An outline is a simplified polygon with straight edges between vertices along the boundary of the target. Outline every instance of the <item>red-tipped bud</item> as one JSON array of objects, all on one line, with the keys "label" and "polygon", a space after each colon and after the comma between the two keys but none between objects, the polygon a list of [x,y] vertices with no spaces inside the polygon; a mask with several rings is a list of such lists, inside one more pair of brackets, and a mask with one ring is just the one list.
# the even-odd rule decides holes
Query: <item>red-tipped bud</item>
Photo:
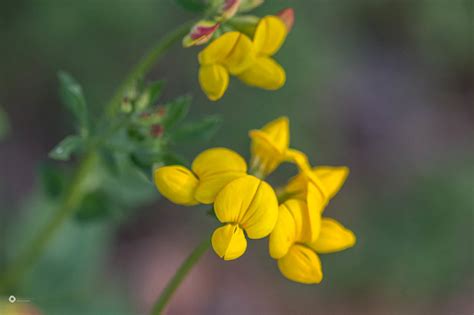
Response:
[{"label": "red-tipped bud", "polygon": [[202,20],[195,24],[192,28],[190,32],[184,38],[182,43],[184,47],[188,47],[196,45],[201,45],[207,43],[211,38],[216,30],[219,28],[220,24],[216,22],[204,20]]},{"label": "red-tipped bud", "polygon": [[287,28],[287,31],[290,32],[293,26],[294,22],[294,12],[293,8],[287,8],[282,10],[275,16],[277,16],[283,21]]},{"label": "red-tipped bud", "polygon": [[227,20],[233,17],[237,12],[240,6],[241,0],[225,0],[220,10],[222,20]]}]

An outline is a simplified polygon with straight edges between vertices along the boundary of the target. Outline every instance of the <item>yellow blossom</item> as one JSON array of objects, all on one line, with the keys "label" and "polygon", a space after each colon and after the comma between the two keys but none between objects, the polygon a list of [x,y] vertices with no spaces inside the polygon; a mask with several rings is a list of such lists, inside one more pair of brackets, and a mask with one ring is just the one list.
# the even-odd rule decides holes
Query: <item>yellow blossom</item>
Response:
[{"label": "yellow blossom", "polygon": [[253,39],[253,45],[256,56],[256,58],[250,67],[238,75],[239,79],[249,85],[269,90],[275,90],[281,88],[284,84],[286,80],[286,75],[284,70],[272,57],[280,49],[286,38],[288,31],[287,27],[279,17],[273,16],[266,16],[259,21]]},{"label": "yellow blossom", "polygon": [[270,236],[269,245],[269,251],[272,258],[278,260],[278,266],[282,274],[290,280],[302,283],[311,284],[321,282],[323,276],[320,259],[317,254],[322,254],[336,252],[353,246],[356,240],[354,234],[335,220],[328,218],[322,218],[320,222],[320,231],[316,240],[310,240],[310,235],[308,232],[311,228],[311,223],[308,219],[308,212],[314,211],[305,202],[295,199],[290,199],[280,205],[278,219],[274,229]]},{"label": "yellow blossom", "polygon": [[199,74],[199,81],[202,89],[209,99],[214,101],[219,99],[224,95],[229,83],[229,74],[236,75],[240,74],[254,62],[255,57],[251,40],[244,34],[237,32],[227,32],[215,40],[202,51],[200,53],[198,57],[200,65]]},{"label": "yellow blossom", "polygon": [[218,194],[215,200],[214,209],[217,219],[225,225],[216,229],[212,236],[212,246],[217,255],[225,260],[231,260],[239,257],[246,251],[247,243],[244,233],[251,239],[259,239],[268,236],[272,231],[278,218],[278,204],[276,196],[272,188],[269,184],[262,180],[250,175],[246,175],[232,181],[223,188]]},{"label": "yellow blossom", "polygon": [[195,158],[193,162],[190,170],[182,166],[176,165],[160,167],[154,170],[154,181],[157,188],[164,197],[177,204],[184,205],[194,205],[200,203],[209,204],[213,203],[219,191],[226,185],[233,180],[246,175],[247,167],[245,160],[240,155],[233,151],[225,148],[213,148],[204,151]]}]

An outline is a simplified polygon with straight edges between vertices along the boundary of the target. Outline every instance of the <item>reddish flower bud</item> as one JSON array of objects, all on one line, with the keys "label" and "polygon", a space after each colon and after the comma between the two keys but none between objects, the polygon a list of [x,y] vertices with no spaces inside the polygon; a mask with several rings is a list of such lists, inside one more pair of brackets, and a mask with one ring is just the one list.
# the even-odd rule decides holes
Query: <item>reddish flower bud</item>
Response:
[{"label": "reddish flower bud", "polygon": [[283,21],[287,28],[287,31],[290,32],[293,26],[294,22],[294,12],[293,8],[287,8],[282,10],[275,16],[277,16]]},{"label": "reddish flower bud", "polygon": [[225,0],[220,10],[222,20],[227,20],[233,17],[237,12],[240,6],[241,0]]},{"label": "reddish flower bud", "polygon": [[184,47],[188,47],[196,45],[201,45],[207,43],[211,38],[215,31],[219,28],[220,24],[216,22],[204,20],[202,20],[195,24],[192,28],[190,32],[184,38],[182,43]]}]

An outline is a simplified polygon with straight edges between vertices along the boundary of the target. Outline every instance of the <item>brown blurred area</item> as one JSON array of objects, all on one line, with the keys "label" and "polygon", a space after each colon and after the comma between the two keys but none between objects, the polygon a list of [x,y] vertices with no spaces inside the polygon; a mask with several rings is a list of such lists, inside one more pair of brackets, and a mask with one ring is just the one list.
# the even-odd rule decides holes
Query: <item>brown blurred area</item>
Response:
[{"label": "brown blurred area", "polygon": [[[279,274],[276,264],[267,254],[267,240],[251,241],[245,255],[236,261],[223,262],[210,250],[175,294],[166,314],[341,314],[466,315],[474,313],[473,231],[474,189],[474,96],[473,2],[462,0],[267,1],[256,13],[264,15],[292,5],[296,13],[296,25],[277,57],[288,73],[286,86],[275,93],[249,88],[234,80],[220,103],[210,103],[200,90],[197,81],[197,49],[174,48],[149,76],[168,80],[163,100],[190,92],[194,98],[190,118],[216,113],[222,115],[225,124],[211,143],[188,144],[176,149],[190,159],[201,150],[213,146],[227,146],[249,157],[247,130],[256,128],[281,115],[288,115],[291,121],[291,145],[308,153],[314,165],[348,165],[351,170],[348,181],[325,212],[354,231],[358,238],[356,248],[322,257],[324,279],[321,285],[309,286],[292,283]],[[48,0],[41,3],[23,0],[3,4],[0,14],[0,107],[8,114],[10,129],[8,137],[0,143],[0,223],[4,227],[22,216],[22,209],[36,193],[39,180],[37,170],[53,146],[72,130],[70,118],[58,100],[56,74],[59,69],[67,70],[82,83],[89,103],[97,114],[130,67],[155,40],[180,22],[193,17],[170,1],[159,0],[117,1],[73,1]],[[44,314],[146,314],[169,278],[193,248],[218,225],[203,208],[184,208],[161,199],[127,211],[126,220],[115,223],[102,222],[83,227],[75,225],[65,228],[81,243],[104,243],[103,249],[92,251],[98,265],[81,269],[64,266],[64,274],[79,279],[84,271],[95,269],[100,277],[91,276],[94,283],[75,287],[61,299],[39,297],[35,303]],[[92,304],[109,286],[115,289],[128,309],[120,313],[105,302],[100,311],[72,306]],[[60,276],[49,284],[33,284],[39,277],[30,279],[28,294],[58,286]],[[80,256],[90,252],[63,242],[64,248],[71,248],[71,261],[78,262]],[[280,183],[295,170],[285,165],[271,180]],[[50,266],[69,260],[54,257],[41,263]],[[91,294],[79,297],[75,294],[83,290]],[[95,231],[106,235],[98,241]]]}]

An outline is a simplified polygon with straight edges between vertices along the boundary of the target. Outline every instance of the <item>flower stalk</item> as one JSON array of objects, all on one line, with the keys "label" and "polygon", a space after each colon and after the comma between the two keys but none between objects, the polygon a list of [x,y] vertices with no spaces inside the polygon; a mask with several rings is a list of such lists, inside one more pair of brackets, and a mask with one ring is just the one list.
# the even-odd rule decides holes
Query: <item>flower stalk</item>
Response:
[{"label": "flower stalk", "polygon": [[174,293],[186,277],[192,268],[209,248],[210,246],[210,242],[207,238],[206,240],[200,243],[186,259],[181,265],[164,289],[157,300],[150,314],[153,315],[157,315],[161,314],[166,306],[169,302]]},{"label": "flower stalk", "polygon": [[[17,285],[23,275],[31,269],[31,268],[42,255],[50,241],[51,241],[63,224],[68,219],[73,215],[84,195],[82,186],[90,171],[94,169],[98,162],[98,156],[97,151],[100,145],[109,134],[111,130],[108,130],[89,144],[88,148],[80,161],[72,181],[66,191],[61,203],[57,207],[51,220],[41,229],[33,240],[26,246],[24,251],[11,262],[0,275],[0,293],[4,293],[8,290],[14,289]],[[109,121],[115,117],[120,107],[121,102],[127,91],[131,89],[139,79],[143,78],[150,71],[153,66],[173,45],[181,40],[186,34],[194,21],[188,21],[166,35],[141,59],[122,83],[106,107],[104,120]]]}]

